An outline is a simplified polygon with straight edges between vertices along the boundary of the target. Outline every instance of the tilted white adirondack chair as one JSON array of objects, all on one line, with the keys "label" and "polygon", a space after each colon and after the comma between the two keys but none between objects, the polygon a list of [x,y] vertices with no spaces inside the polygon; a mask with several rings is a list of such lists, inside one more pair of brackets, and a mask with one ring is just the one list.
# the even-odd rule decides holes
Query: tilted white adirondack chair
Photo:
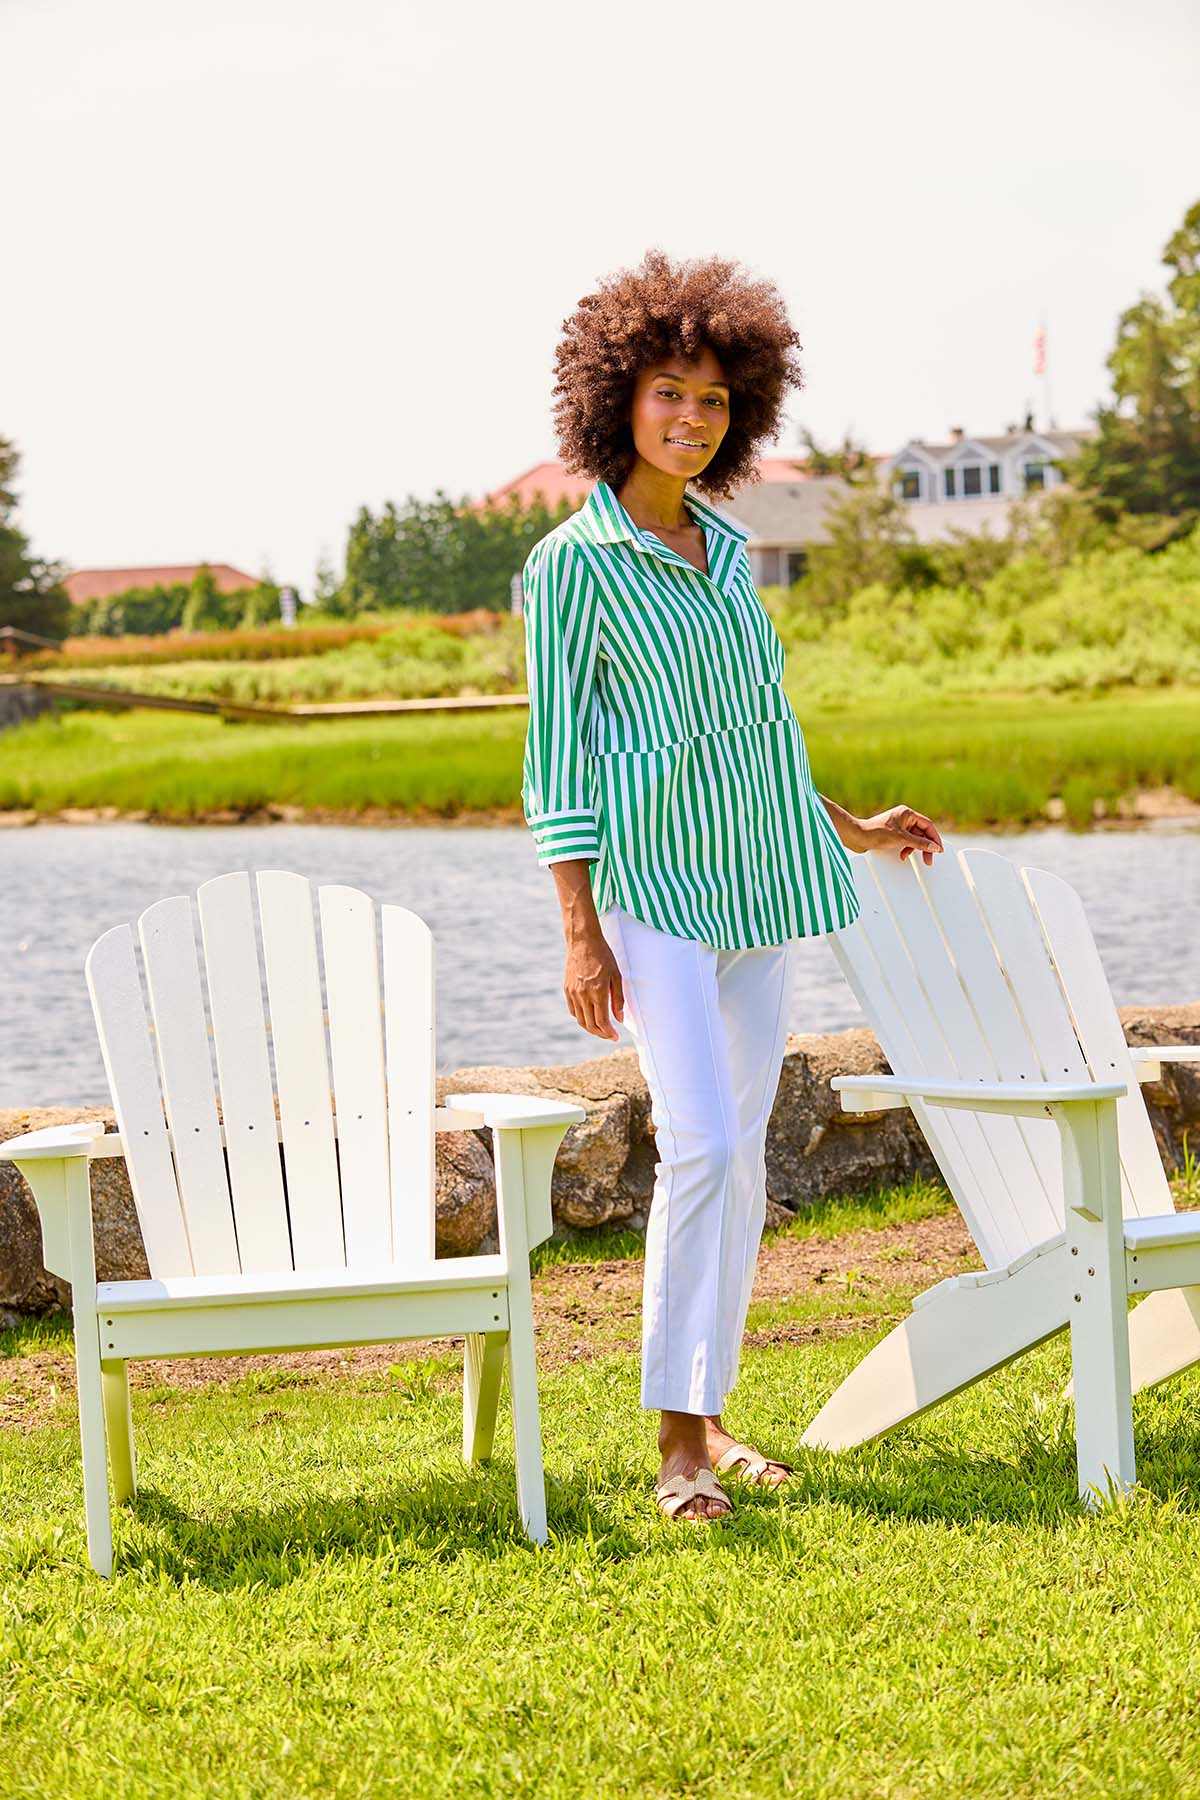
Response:
[{"label": "tilted white adirondack chair", "polygon": [[[505,1356],[513,1410],[519,1511],[530,1537],[547,1539],[528,1251],[551,1234],[550,1178],[560,1142],[583,1108],[528,1096],[465,1092],[435,1104],[434,942],[427,923],[403,906],[382,905],[382,984],[375,904],[354,888],[329,884],[318,889],[324,998],[310,884],[302,875],[268,869],[256,876],[270,1025],[264,1016],[251,877],[240,871],[207,881],[196,892],[203,956],[197,950],[191,896],[175,896],[151,906],[137,921],[148,1011],[130,924],[106,931],[87,956],[86,972],[119,1132],[85,1122],[34,1132],[0,1147],[33,1189],[42,1225],[44,1261],[72,1287],[89,1558],[98,1573],[111,1574],[113,1550],[106,1453],[117,1501],[133,1497],[136,1479],[127,1373],[129,1358],[293,1350],[462,1334],[465,1338],[463,1452],[469,1462],[490,1456]],[[484,1126],[493,1128],[500,1253],[435,1260],[435,1133]],[[151,1271],[150,1280],[96,1282],[89,1181],[92,1160],[124,1154]]]},{"label": "tilted white adirondack chair", "polygon": [[[858,862],[859,919],[830,935],[834,954],[893,1070],[892,1076],[833,1077],[848,1112],[911,1105],[987,1268],[943,1280],[915,1299],[913,1312],[869,1353],[827,1401],[802,1437],[807,1446],[840,1449],[868,1441],[925,1411],[1070,1324],[1080,1494],[1088,1503],[1135,1480],[1130,1394],[1200,1360],[1200,1214],[1176,1214],[1139,1081],[1158,1079],[1162,1061],[1200,1061],[1200,1048],[1129,1048],[1080,898],[1064,880],[991,851],[946,849],[931,862],[864,857]],[[1127,1295],[1151,1294],[1127,1316]]]}]

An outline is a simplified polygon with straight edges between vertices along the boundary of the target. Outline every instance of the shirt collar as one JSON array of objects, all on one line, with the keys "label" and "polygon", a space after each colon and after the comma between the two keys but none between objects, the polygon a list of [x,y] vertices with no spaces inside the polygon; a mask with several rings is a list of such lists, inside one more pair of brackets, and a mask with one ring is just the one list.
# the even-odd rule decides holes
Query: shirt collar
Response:
[{"label": "shirt collar", "polygon": [[[613,544],[628,540],[637,547],[644,547],[647,536],[634,522],[618,498],[613,488],[606,481],[598,481],[576,515],[578,526],[589,541],[599,544]],[[689,491],[684,494],[685,505],[697,523],[706,530],[744,544],[749,534]]]}]

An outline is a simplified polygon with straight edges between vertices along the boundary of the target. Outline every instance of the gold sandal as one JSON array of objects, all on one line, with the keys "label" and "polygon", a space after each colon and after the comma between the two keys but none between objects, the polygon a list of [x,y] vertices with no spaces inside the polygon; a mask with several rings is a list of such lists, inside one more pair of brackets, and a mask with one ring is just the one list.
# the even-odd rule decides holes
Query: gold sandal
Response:
[{"label": "gold sandal", "polygon": [[744,1443],[734,1443],[720,1456],[714,1466],[716,1473],[733,1473],[755,1485],[772,1487],[782,1486],[783,1482],[768,1482],[763,1479],[772,1465],[785,1471],[785,1477],[795,1472],[792,1466],[776,1458],[765,1458],[758,1452]]},{"label": "gold sandal", "polygon": [[[674,1519],[689,1502],[699,1496],[729,1500],[711,1469],[702,1468],[692,1477],[677,1475],[655,1488],[655,1500],[660,1510],[669,1518]],[[693,1513],[686,1516],[689,1523],[714,1523],[716,1518],[727,1517],[728,1513],[714,1515]]]}]

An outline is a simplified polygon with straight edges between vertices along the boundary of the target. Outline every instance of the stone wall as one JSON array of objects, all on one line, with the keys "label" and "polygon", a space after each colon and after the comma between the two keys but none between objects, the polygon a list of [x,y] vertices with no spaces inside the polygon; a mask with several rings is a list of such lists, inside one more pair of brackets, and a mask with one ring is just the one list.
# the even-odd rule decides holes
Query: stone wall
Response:
[{"label": "stone wall", "polygon": [[[889,1071],[873,1033],[862,1028],[829,1035],[790,1034],[766,1145],[769,1221],[776,1225],[823,1194],[853,1195],[937,1170],[909,1109],[847,1115],[828,1082],[835,1073],[865,1074]],[[648,1094],[633,1049],[623,1048],[582,1063],[541,1068],[471,1067],[437,1078],[438,1104],[455,1091],[517,1092],[561,1099],[583,1106],[588,1116],[566,1132],[557,1158],[552,1189],[555,1219],[560,1228],[625,1223],[642,1228],[650,1201],[657,1155]],[[495,1200],[489,1129],[437,1134],[437,1242],[440,1255],[468,1254],[495,1241]],[[0,1320],[65,1304],[67,1287],[42,1268],[38,1222],[31,1194],[13,1165],[0,1161]],[[123,1160],[106,1158],[91,1165],[99,1277],[112,1280],[142,1277],[148,1272]],[[1200,1067],[1163,1064],[1163,1080],[1143,1087],[1165,1168],[1182,1165],[1184,1131],[1200,1149]],[[1125,1007],[1119,1011],[1130,1043],[1200,1043],[1200,1003],[1179,1007]],[[0,1112],[0,1142],[38,1127],[80,1118],[100,1119],[115,1129],[111,1111],[96,1107]]]}]

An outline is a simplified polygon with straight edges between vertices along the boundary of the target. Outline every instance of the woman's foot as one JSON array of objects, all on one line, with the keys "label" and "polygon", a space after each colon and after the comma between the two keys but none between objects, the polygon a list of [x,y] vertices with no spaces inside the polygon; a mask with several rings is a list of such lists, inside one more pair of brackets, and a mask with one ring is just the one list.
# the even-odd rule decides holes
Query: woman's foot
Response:
[{"label": "woman's foot", "polygon": [[742,1473],[755,1484],[775,1489],[784,1483],[791,1473],[790,1465],[766,1456],[731,1436],[722,1424],[719,1414],[704,1418],[706,1446],[711,1464],[715,1469],[719,1461],[730,1452],[736,1450],[742,1453],[726,1461],[726,1469]]},{"label": "woman's foot", "polygon": [[[658,1481],[659,1489],[676,1477],[693,1478],[701,1469],[711,1473],[713,1466],[707,1443],[706,1421],[702,1416],[673,1412],[662,1412],[659,1445],[661,1460]],[[673,1514],[677,1518],[702,1520],[725,1517],[734,1510],[726,1494],[696,1493]]]}]

